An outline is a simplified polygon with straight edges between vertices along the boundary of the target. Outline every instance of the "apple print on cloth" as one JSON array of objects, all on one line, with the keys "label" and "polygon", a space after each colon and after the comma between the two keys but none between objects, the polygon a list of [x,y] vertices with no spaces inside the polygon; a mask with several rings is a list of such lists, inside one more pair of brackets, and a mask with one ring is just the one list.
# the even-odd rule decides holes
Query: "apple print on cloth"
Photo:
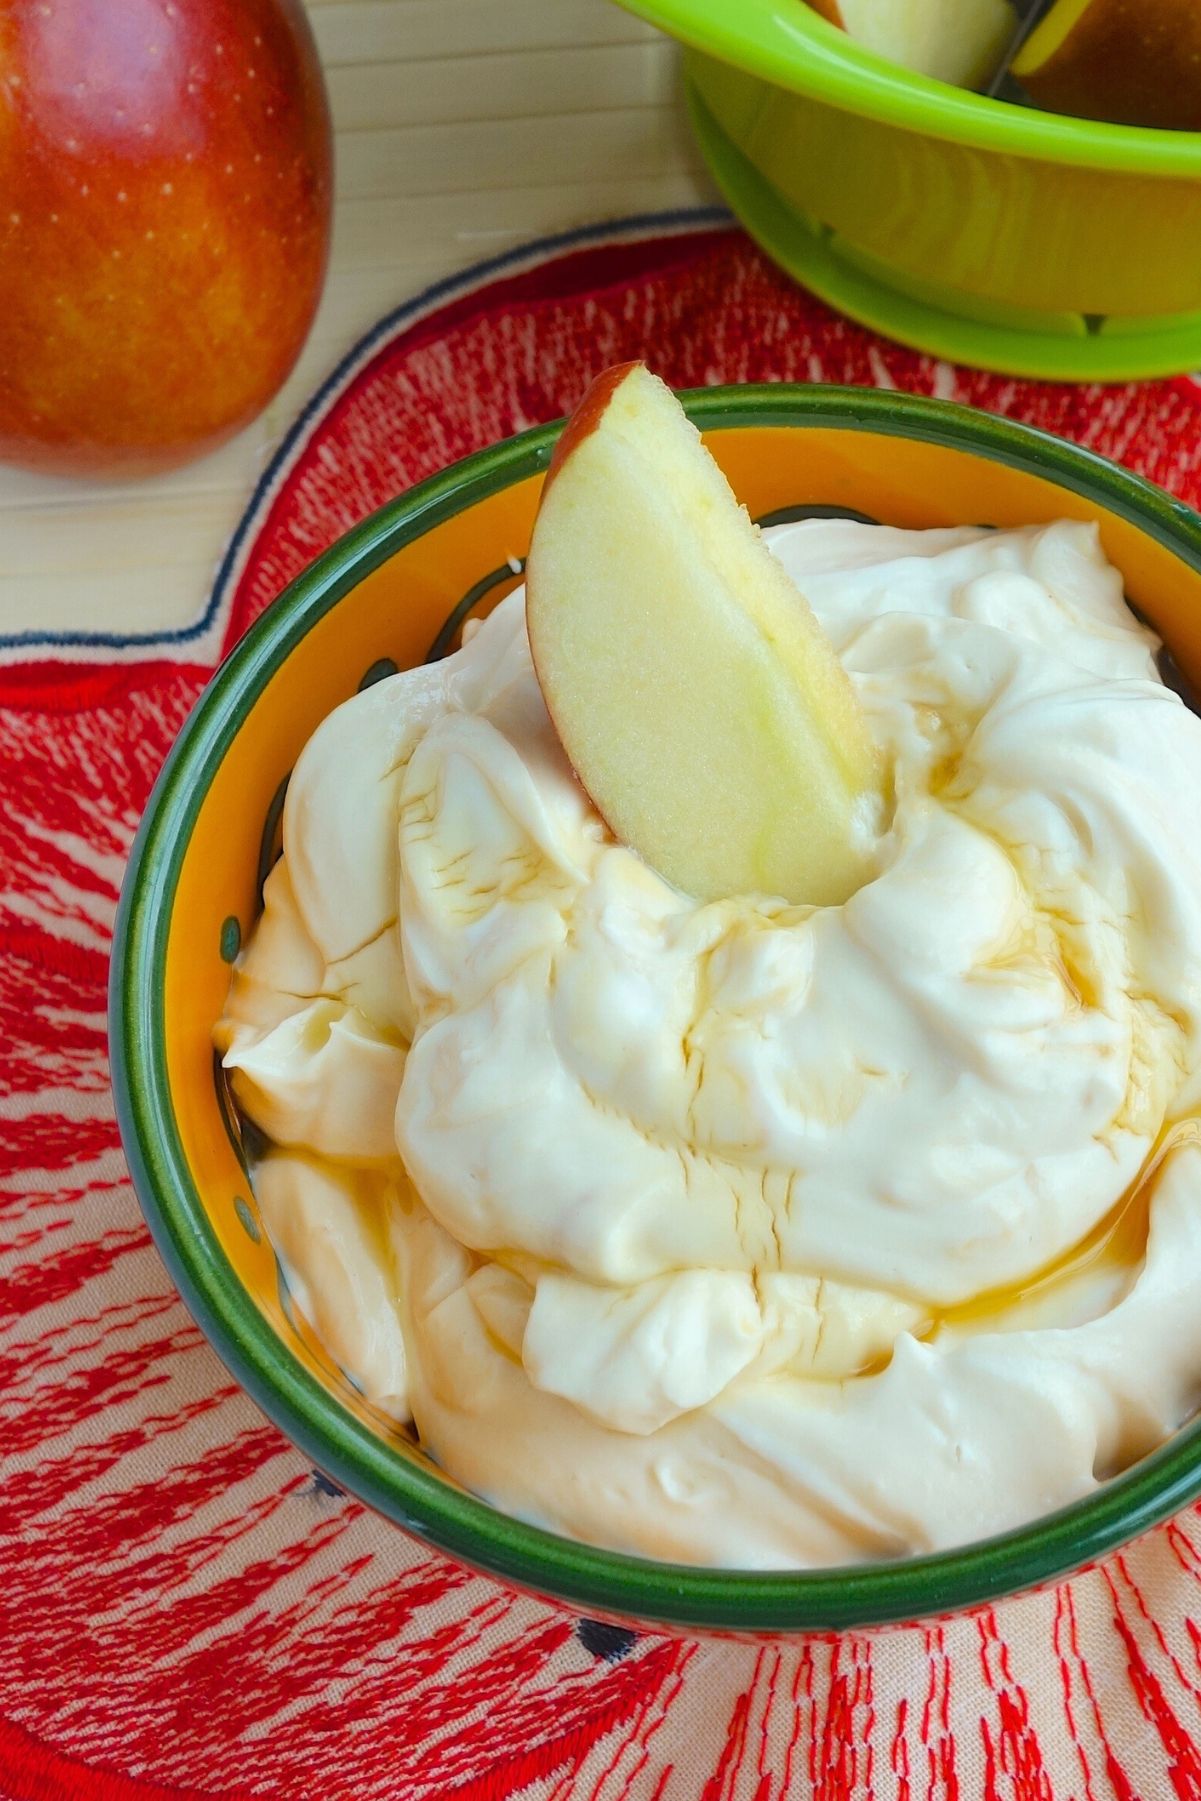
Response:
[{"label": "apple print on cloth", "polygon": [[636,1635],[514,1594],[422,1549],[315,1474],[232,1382],[185,1312],[149,1241],[124,1171],[108,1087],[104,1017],[106,968],[119,881],[137,820],[167,749],[217,659],[293,575],[371,508],[460,455],[570,408],[602,367],[643,355],[673,385],[777,378],[867,383],[936,393],[1053,429],[1122,460],[1196,505],[1201,499],[1201,389],[1188,380],[1115,388],[1036,385],[955,369],[872,337],[788,283],[718,214],[606,226],[505,258],[441,287],[385,320],[314,399],[259,486],[207,608],[192,627],[157,638],[111,640],[101,631],[0,644],[0,735],[7,793],[0,817],[0,1058],[0,1457],[0,1796],[5,1801],[248,1801],[502,1801],[517,1794],[534,1801],[1161,1801],[1201,1795],[1201,1511],[1193,1509],[1103,1565],[1056,1588],[934,1625],[767,1646]]}]

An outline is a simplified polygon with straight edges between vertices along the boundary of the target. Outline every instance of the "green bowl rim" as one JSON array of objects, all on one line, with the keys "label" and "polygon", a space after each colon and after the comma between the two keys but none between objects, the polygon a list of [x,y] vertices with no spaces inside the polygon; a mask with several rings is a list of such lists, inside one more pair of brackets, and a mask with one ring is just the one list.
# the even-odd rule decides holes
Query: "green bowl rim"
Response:
[{"label": "green bowl rim", "polygon": [[[1177,1512],[1201,1493],[1201,1420],[1185,1428],[1164,1446],[1081,1501],[1006,1534],[935,1555],[813,1571],[719,1570],[655,1562],[582,1544],[512,1518],[410,1461],[333,1398],[281,1342],[236,1275],[217,1240],[188,1167],[170,1098],[165,1051],[163,976],[172,905],[191,830],[213,776],[240,722],[294,646],[360,579],[415,537],[501,488],[545,469],[561,420],[486,449],[409,490],[350,531],[298,576],[247,632],[200,695],[161,771],[134,842],[117,913],[109,998],[112,1078],[121,1136],[138,1198],[158,1247],[192,1314],[231,1371],[291,1441],[342,1486],[427,1543],[501,1579],[576,1607],[649,1625],[742,1632],[820,1632],[923,1619],[964,1610],[1046,1582],[1096,1560]],[[776,384],[697,390],[681,395],[689,415],[706,430],[775,425],[873,431],[958,448],[1053,480],[1134,523],[1201,573],[1201,518],[1184,504],[1106,459],[1032,428],[940,400],[862,389]]]},{"label": "green bowl rim", "polygon": [[911,72],[869,51],[813,12],[803,0],[648,0],[618,0],[625,9],[691,46],[782,88],[867,117],[933,137],[1023,157],[1126,173],[1195,178],[1201,171],[1201,133],[1119,125],[1049,113],[990,98]]}]

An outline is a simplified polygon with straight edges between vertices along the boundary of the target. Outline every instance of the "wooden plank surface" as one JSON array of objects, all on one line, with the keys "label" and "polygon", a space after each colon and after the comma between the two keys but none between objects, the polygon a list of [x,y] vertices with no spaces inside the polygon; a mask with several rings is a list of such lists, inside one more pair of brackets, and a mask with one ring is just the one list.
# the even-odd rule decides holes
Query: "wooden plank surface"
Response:
[{"label": "wooden plank surface", "polygon": [[341,355],[381,314],[436,280],[540,235],[626,214],[714,202],[683,114],[675,47],[606,0],[308,0],[329,83],[337,143],[337,196],[331,272],[313,333],[291,378],[260,419],[222,450],[177,472],[134,484],[82,483],[0,468],[0,633],[89,629],[140,632],[186,625],[201,613],[213,574],[254,480],[295,413]]}]

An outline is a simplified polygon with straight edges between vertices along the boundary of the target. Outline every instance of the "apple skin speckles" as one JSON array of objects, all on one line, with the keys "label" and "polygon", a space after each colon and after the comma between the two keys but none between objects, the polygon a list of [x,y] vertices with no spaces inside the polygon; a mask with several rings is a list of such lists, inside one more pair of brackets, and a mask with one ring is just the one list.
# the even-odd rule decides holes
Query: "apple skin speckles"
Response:
[{"label": "apple skin speckles", "polygon": [[73,0],[71,6],[0,5],[0,82],[5,98],[0,333],[0,460],[61,473],[127,476],[170,467],[212,448],[262,410],[294,364],[315,313],[328,255],[332,196],[331,121],[316,47],[301,1],[297,0]]}]

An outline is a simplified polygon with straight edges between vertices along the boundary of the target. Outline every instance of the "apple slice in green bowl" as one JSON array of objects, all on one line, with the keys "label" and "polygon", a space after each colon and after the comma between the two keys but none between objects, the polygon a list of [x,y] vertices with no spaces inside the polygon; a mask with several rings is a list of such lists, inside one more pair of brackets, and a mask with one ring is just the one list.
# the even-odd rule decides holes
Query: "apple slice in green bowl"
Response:
[{"label": "apple slice in green bowl", "polygon": [[884,772],[854,690],[809,605],[765,544],[670,390],[639,363],[609,369],[589,388],[558,443],[535,524],[527,566],[527,621],[534,664],[546,704],[576,774],[613,833],[674,884],[700,899],[763,891],[799,904],[837,904],[865,880],[882,805]]}]

